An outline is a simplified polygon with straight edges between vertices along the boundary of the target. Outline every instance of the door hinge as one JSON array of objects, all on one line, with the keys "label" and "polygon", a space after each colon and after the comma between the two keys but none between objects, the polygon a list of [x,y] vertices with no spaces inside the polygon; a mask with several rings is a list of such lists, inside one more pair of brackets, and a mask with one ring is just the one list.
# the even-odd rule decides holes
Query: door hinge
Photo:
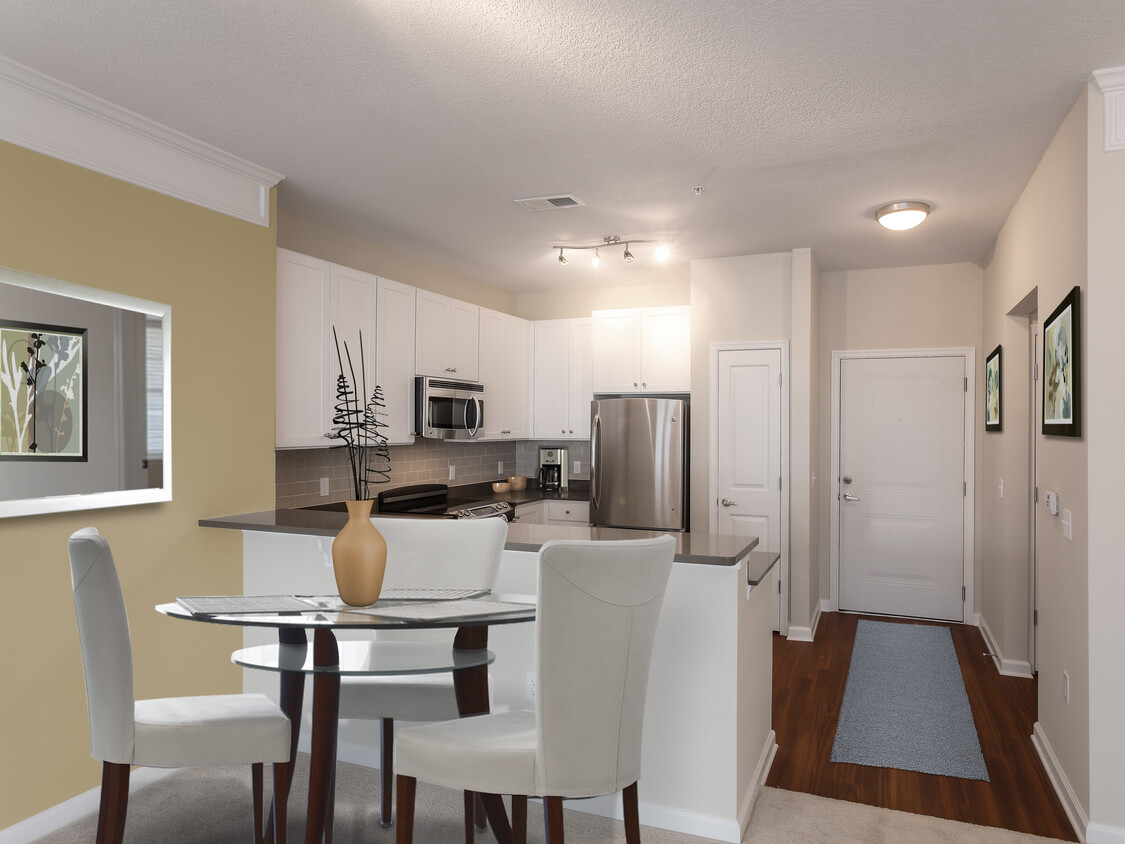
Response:
[{"label": "door hinge", "polygon": [[1037,609],[1033,611],[1033,625],[1036,626],[1038,625],[1038,611]]},{"label": "door hinge", "polygon": [[1033,503],[1038,503],[1038,487],[1034,485],[1033,490]]},{"label": "door hinge", "polygon": [[963,481],[963,497],[967,497],[967,481]]},{"label": "door hinge", "polygon": [[779,475],[778,486],[779,491],[783,490],[782,489],[782,477],[780,476]]},{"label": "door hinge", "polygon": [[964,392],[967,393],[968,391],[968,379],[966,376],[964,379]]},{"label": "door hinge", "polygon": [[1039,372],[1037,363],[1033,363],[1033,381],[1038,381],[1038,372]]},{"label": "door hinge", "polygon": [[781,583],[779,578],[778,581],[778,592],[780,596],[782,590],[781,587]]},{"label": "door hinge", "polygon": [[967,599],[967,589],[968,588],[963,585],[962,590],[962,600],[964,603]]},{"label": "door hinge", "polygon": [[783,376],[780,372],[778,378],[778,385],[780,389],[783,385]]}]

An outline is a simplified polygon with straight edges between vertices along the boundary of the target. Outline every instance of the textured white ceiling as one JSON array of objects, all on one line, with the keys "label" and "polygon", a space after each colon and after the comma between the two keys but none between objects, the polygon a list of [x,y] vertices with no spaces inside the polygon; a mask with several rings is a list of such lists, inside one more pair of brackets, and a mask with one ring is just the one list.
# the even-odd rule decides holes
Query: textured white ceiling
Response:
[{"label": "textured white ceiling", "polygon": [[[596,273],[581,256],[561,268],[551,244],[599,241],[605,234],[669,239],[677,261],[812,247],[823,270],[980,260],[1091,70],[1125,65],[1125,4],[1120,0],[706,0],[623,0],[615,4],[582,0],[67,0],[0,0],[0,54],[283,174],[281,206],[512,290],[659,282],[646,249],[628,266],[607,255]],[[885,232],[872,221],[875,207],[897,199],[924,199],[936,209],[925,225],[909,233]],[[587,206],[532,214],[511,200],[557,193],[573,193]]]}]

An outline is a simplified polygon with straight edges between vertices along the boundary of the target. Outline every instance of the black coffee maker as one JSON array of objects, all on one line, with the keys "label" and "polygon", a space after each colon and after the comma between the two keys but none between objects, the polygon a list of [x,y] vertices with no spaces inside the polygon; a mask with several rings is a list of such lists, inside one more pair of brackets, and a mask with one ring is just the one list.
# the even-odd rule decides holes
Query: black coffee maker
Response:
[{"label": "black coffee maker", "polygon": [[557,447],[541,447],[539,451],[539,468],[538,479],[541,490],[558,492],[568,487],[567,465],[568,461],[568,449]]}]

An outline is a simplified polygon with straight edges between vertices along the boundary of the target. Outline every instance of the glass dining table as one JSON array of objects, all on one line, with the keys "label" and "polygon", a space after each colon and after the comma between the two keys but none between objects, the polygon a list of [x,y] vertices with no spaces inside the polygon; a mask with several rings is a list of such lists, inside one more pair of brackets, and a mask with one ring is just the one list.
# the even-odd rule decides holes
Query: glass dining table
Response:
[{"label": "glass dining table", "polygon": [[[234,662],[245,667],[279,673],[280,705],[292,724],[290,774],[295,763],[302,712],[306,674],[313,677],[313,701],[309,786],[305,843],[314,844],[331,840],[340,688],[341,676],[401,675],[451,672],[460,717],[489,712],[487,667],[496,657],[487,647],[489,626],[532,622],[535,618],[535,596],[490,594],[485,602],[449,602],[449,612],[420,612],[413,618],[403,601],[388,601],[363,608],[298,612],[192,613],[178,603],[160,604],[155,610],[172,618],[215,624],[276,629],[279,643],[240,649],[231,656]],[[336,641],[337,630],[453,629],[457,631],[452,645],[398,640]],[[511,844],[512,832],[500,795],[480,795],[489,824],[499,844]],[[266,840],[273,840],[272,819],[267,828]]]}]

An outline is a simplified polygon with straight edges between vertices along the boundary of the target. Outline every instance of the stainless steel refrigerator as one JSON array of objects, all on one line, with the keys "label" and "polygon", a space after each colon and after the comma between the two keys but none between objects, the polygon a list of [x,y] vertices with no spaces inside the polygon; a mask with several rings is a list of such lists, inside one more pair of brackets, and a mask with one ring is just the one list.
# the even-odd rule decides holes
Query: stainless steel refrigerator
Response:
[{"label": "stainless steel refrigerator", "polygon": [[622,397],[594,399],[591,406],[591,462],[590,521],[597,526],[674,531],[688,531],[688,400],[663,398]]}]

